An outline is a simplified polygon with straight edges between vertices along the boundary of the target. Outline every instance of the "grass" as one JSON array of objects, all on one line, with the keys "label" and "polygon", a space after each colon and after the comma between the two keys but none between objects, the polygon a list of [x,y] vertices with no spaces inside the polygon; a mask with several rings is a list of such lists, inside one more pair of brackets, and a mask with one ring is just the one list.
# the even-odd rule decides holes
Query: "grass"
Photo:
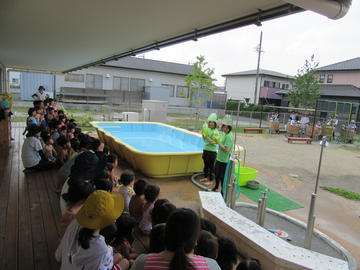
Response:
[{"label": "grass", "polygon": [[345,190],[343,189],[326,186],[321,186],[321,188],[327,191],[334,193],[338,195],[346,198],[352,200],[360,200],[360,194],[352,191]]},{"label": "grass", "polygon": [[353,152],[360,152],[360,145],[356,145],[352,146],[348,145],[343,145],[339,147],[341,149]]},{"label": "grass", "polygon": [[94,127],[90,126],[91,127],[85,126],[79,126],[84,133],[84,131],[87,132],[92,131],[96,131],[96,129]]},{"label": "grass", "polygon": [[25,124],[27,117],[23,116],[17,116],[15,117],[11,117],[11,121],[14,122],[24,122]]},{"label": "grass", "polygon": [[179,120],[169,122],[168,124],[176,127],[185,128],[185,129],[189,127],[196,127],[201,128],[201,127],[203,123],[201,122],[199,123],[198,121],[190,119],[177,119]]},{"label": "grass", "polygon": [[[96,111],[87,109],[64,109],[69,113],[94,113],[101,114],[101,112],[100,111]],[[11,110],[18,112],[26,113],[26,115],[30,106],[28,107],[15,107]],[[61,109],[63,108],[59,108],[57,109]]]}]

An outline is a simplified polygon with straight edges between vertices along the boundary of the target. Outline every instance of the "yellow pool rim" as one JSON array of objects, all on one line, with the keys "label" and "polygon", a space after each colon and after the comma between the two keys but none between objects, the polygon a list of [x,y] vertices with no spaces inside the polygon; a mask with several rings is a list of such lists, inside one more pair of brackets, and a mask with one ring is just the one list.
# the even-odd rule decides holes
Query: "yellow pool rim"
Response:
[{"label": "yellow pool rim", "polygon": [[99,138],[112,148],[112,149],[129,162],[135,170],[139,169],[146,175],[155,178],[161,178],[181,176],[190,175],[202,171],[203,167],[202,155],[203,151],[189,152],[165,152],[159,153],[143,152],[136,149],[130,145],[117,138],[97,125],[102,123],[113,124],[119,124],[123,125],[130,124],[151,124],[158,125],[177,130],[189,134],[194,135],[202,139],[202,135],[166,124],[155,122],[124,122],[102,121],[95,121],[90,123],[97,131]]},{"label": "yellow pool rim", "polygon": [[111,133],[107,132],[103,129],[97,126],[96,125],[96,124],[101,123],[111,123],[132,124],[155,124],[160,125],[177,130],[190,134],[195,135],[200,138],[202,139],[202,137],[199,133],[191,132],[185,129],[179,128],[169,125],[158,122],[123,122],[103,121],[94,121],[89,123],[95,128],[100,130],[104,133],[111,137],[117,142],[124,145],[130,149],[134,152],[138,154],[146,155],[151,156],[155,156],[170,155],[168,154],[175,155],[184,155],[197,154],[201,153],[202,155],[202,151],[190,152],[165,152],[155,153],[143,152],[136,149],[130,145],[111,135]]}]

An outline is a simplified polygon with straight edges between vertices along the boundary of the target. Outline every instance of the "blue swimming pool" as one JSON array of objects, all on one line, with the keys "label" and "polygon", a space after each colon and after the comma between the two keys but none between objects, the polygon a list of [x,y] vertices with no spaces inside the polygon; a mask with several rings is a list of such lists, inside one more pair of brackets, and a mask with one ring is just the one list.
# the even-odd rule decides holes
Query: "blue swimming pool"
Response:
[{"label": "blue swimming pool", "polygon": [[202,157],[203,143],[202,137],[199,134],[161,123],[139,122],[92,122],[92,125],[96,128],[99,138],[112,148],[112,151],[116,152],[130,163],[134,169],[139,169],[147,176],[159,178],[187,175],[202,171],[203,165]]},{"label": "blue swimming pool", "polygon": [[129,123],[125,124],[113,123],[99,123],[96,125],[116,138],[138,150],[138,151],[150,153],[189,152],[198,152],[203,150],[203,140],[199,136],[166,126],[162,125],[147,123]]}]

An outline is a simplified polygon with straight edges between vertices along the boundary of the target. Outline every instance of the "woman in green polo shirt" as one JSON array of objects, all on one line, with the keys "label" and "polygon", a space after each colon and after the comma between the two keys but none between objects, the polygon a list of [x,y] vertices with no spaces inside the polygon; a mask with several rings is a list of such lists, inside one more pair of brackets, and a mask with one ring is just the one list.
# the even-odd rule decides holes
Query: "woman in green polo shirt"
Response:
[{"label": "woman in green polo shirt", "polygon": [[214,167],[215,162],[217,153],[217,145],[220,139],[219,132],[217,129],[217,115],[213,112],[208,118],[208,123],[204,123],[204,125],[201,131],[204,142],[204,147],[202,156],[204,164],[204,178],[199,180],[205,184],[210,183],[207,181],[213,181]]},{"label": "woman in green polo shirt", "polygon": [[224,117],[222,124],[221,130],[223,131],[223,134],[219,143],[219,147],[215,166],[215,174],[216,184],[214,188],[213,187],[213,191],[217,191],[219,187],[219,184],[223,185],[224,177],[227,165],[232,151],[233,151],[234,143],[234,137],[231,131],[232,131],[232,119],[228,117]]}]

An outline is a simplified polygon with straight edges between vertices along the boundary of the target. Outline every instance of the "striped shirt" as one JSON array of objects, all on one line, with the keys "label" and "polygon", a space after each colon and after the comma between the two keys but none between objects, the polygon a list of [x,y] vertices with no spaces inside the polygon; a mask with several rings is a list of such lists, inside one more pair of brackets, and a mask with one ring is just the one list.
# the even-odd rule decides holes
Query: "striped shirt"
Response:
[{"label": "striped shirt", "polygon": [[[171,262],[163,260],[159,254],[153,253],[155,254],[148,254],[145,262],[144,269],[145,270],[168,269],[169,263]],[[207,262],[204,257],[198,256],[192,256],[191,259],[192,264],[196,270],[206,270],[210,269]]]}]

